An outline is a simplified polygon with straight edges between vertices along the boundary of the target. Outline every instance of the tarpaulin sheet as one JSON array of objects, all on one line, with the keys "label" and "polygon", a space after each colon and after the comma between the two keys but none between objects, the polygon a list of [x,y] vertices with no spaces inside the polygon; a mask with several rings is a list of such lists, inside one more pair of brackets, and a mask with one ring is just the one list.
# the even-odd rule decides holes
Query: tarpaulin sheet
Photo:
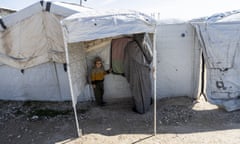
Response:
[{"label": "tarpaulin sheet", "polygon": [[120,74],[124,74],[124,54],[125,48],[128,42],[133,40],[131,39],[133,38],[122,37],[124,38],[113,39],[111,45],[111,63],[112,71],[115,73]]},{"label": "tarpaulin sheet", "polygon": [[224,108],[229,111],[240,109],[240,81],[239,77],[240,73],[240,50],[240,26],[239,11],[234,12],[230,12],[214,15],[201,22],[194,22],[193,24],[197,30],[199,40],[202,45],[204,54],[204,58],[206,62],[207,66],[207,81],[206,92],[209,102],[210,102]]},{"label": "tarpaulin sheet", "polygon": [[152,51],[153,47],[148,35],[146,34],[144,39],[144,35],[142,34],[143,35],[134,36],[134,40],[129,42],[126,47],[125,50],[125,59],[124,63],[125,71],[125,75],[128,81],[129,82],[134,104],[134,108],[137,112],[142,113],[144,113],[149,110],[151,103],[151,99],[153,94],[152,83],[153,78],[152,80],[151,66],[153,55],[152,56]]}]

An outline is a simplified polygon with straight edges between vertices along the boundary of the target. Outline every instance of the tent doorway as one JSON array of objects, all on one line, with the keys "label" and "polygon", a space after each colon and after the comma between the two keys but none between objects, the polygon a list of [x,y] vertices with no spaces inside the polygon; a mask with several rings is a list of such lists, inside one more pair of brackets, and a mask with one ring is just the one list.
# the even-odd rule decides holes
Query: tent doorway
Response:
[{"label": "tent doorway", "polygon": [[[153,87],[152,67],[153,55],[152,51],[153,47],[153,41],[148,34],[136,34],[132,36],[132,40],[128,42],[124,48],[124,57],[123,61],[124,67],[124,74],[128,81],[130,86],[130,92],[133,99],[133,106],[135,111],[142,114],[146,112],[150,109],[151,101],[153,94]],[[98,56],[102,57],[105,61],[105,65],[110,64],[107,60],[110,60],[110,46],[113,38],[108,38],[104,39],[100,39],[91,41],[74,43],[68,43],[68,48],[66,51],[66,55],[68,63],[70,88],[72,95],[73,107],[76,115],[76,107],[78,96],[85,100],[94,99],[93,91],[88,79],[92,61],[92,56]],[[81,133],[77,122],[78,132],[79,137]],[[118,89],[116,92],[120,92]],[[76,116],[76,122],[78,121]],[[114,83],[114,81],[111,82]]]},{"label": "tent doorway", "polygon": [[[91,95],[91,86],[89,85],[87,80],[88,68],[87,51],[96,49],[100,47],[109,46],[112,39],[128,35],[133,35],[143,33],[152,33],[154,36],[155,30],[155,26],[156,22],[150,17],[142,13],[137,12],[133,11],[104,11],[102,12],[97,11],[89,13],[90,12],[75,14],[61,21],[62,26],[64,35],[65,45],[65,50],[68,69],[68,74],[73,106],[75,114],[76,122],[77,122],[77,118],[76,107],[78,97],[85,98],[89,98],[89,95]],[[154,79],[154,99],[156,99],[156,79]],[[149,48],[149,43],[141,43],[144,47],[143,52],[148,46]],[[81,133],[79,127],[77,123],[78,132],[79,136]],[[153,64],[156,64],[156,57],[154,56]],[[148,61],[146,59],[142,59],[144,63]],[[147,86],[144,82],[142,86],[147,87]],[[154,50],[153,54],[155,54],[155,44],[153,50]],[[139,45],[134,43],[131,45]],[[146,54],[150,54],[146,50]],[[154,73],[155,78],[156,77],[156,73]],[[155,35],[154,37],[154,43],[155,41]],[[136,71],[140,73],[142,71]],[[140,79],[143,77],[139,77],[139,81]],[[89,46],[87,48],[86,44]],[[151,74],[151,71],[148,72]],[[110,59],[109,57],[106,58]],[[142,90],[142,88],[139,89]]]},{"label": "tent doorway", "polygon": [[152,70],[151,66],[153,58],[152,51],[153,47],[152,42],[148,34],[137,34],[130,37],[123,37],[112,40],[111,45],[111,67],[114,73],[124,75],[127,80],[130,86],[131,94],[133,101],[133,110],[139,113],[144,113],[150,108],[152,95],[153,94],[152,89],[152,79],[151,70]]},{"label": "tent doorway", "polygon": [[[81,97],[81,100],[94,100],[94,95],[93,90],[91,85],[91,81],[89,78],[93,63],[94,58],[98,57],[102,58],[105,69],[112,68],[113,72],[111,75],[106,77],[105,82],[105,91],[104,98],[115,99],[125,97],[133,97],[133,106],[138,113],[144,113],[148,111],[150,107],[153,93],[152,84],[153,86],[152,71],[152,62],[153,58],[152,51],[153,47],[152,44],[152,40],[148,34],[136,34],[134,35],[101,39],[85,42],[74,43],[68,44],[69,53],[70,75],[71,76],[72,92],[77,95],[77,97]],[[77,98],[75,97],[75,102],[77,102]],[[110,85],[112,88],[110,89]]]}]

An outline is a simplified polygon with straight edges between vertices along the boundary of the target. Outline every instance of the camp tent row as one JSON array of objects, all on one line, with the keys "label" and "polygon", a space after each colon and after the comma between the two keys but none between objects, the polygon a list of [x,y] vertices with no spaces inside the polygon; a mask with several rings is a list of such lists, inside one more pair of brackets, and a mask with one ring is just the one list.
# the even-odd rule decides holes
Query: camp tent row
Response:
[{"label": "camp tent row", "polygon": [[[94,10],[76,5],[57,2],[39,2],[8,16],[2,18],[2,23],[0,27],[1,34],[0,45],[1,54],[0,59],[1,80],[0,87],[1,93],[0,98],[7,100],[39,100],[58,101],[71,100],[66,64],[64,39],[61,26],[60,21],[69,16],[76,13],[85,13],[81,15],[94,19],[90,16],[96,13]],[[194,30],[190,24],[184,23],[171,24],[165,23],[156,25],[156,34],[157,65],[162,68],[157,70],[158,75],[157,77],[158,85],[157,83],[158,98],[174,96],[183,96],[196,97],[198,89],[199,62],[198,58],[199,48],[194,37],[195,35]],[[124,77],[117,75],[108,75],[105,80],[105,93],[104,97],[107,99],[112,99],[126,97],[130,97],[131,95],[128,83]],[[107,47],[104,49],[92,48],[87,51],[86,56],[88,64],[93,57],[97,55],[101,56],[104,61],[104,65],[107,70],[110,66],[110,62],[109,55],[111,39],[106,39],[88,43],[88,47],[101,43],[100,47]],[[78,101],[84,101],[92,99],[91,95],[86,93],[90,92],[86,86],[85,95],[78,97]],[[118,11],[113,12],[107,12],[117,16]],[[85,28],[80,29],[84,31],[85,37],[87,37]],[[95,27],[88,27],[89,30]],[[137,16],[141,17],[140,12]],[[97,34],[91,34],[93,37]],[[142,30],[138,32],[144,32]]]},{"label": "camp tent row", "polygon": [[[111,45],[113,40],[122,38],[131,37],[136,34],[148,33],[150,40],[155,46],[155,50],[153,47],[153,62],[151,66],[157,67],[156,84],[154,86],[156,90],[155,94],[158,98],[167,97],[185,96],[196,98],[202,92],[201,85],[202,68],[201,65],[201,52],[204,51],[204,59],[207,64],[207,72],[206,91],[208,100],[213,103],[224,107],[228,110],[234,110],[239,108],[237,87],[234,90],[232,85],[237,86],[239,80],[234,79],[238,72],[236,67],[230,75],[230,69],[237,64],[237,48],[233,49],[228,48],[232,43],[221,45],[223,52],[211,50],[212,41],[208,41],[210,33],[205,37],[206,33],[206,27],[210,24],[205,22],[183,23],[161,23],[156,25],[156,22],[149,17],[141,13],[133,11],[99,11],[71,4],[56,2],[49,2],[41,1],[17,12],[2,18],[0,28],[0,64],[1,77],[0,89],[1,91],[0,98],[7,100],[46,100],[55,101],[72,100],[74,109],[77,101],[84,101],[93,99],[93,95],[87,77],[94,57],[99,56],[103,58],[105,69],[113,66],[111,56]],[[110,74],[105,80],[105,85],[106,91],[104,97],[110,99],[131,96],[131,89],[126,79],[119,75]],[[229,26],[225,23],[221,30],[229,30]],[[222,41],[222,37],[214,37],[216,41]],[[214,55],[212,61],[209,61],[209,54]],[[215,28],[215,22],[211,34],[216,33]],[[213,65],[221,67],[220,69],[212,67],[210,63]],[[224,59],[223,54],[231,54],[226,56],[228,59]],[[226,88],[228,82],[233,84]],[[225,64],[221,66],[219,59]],[[217,75],[215,71],[221,71]],[[230,92],[236,95],[229,95]],[[217,52],[218,57],[214,57]],[[214,58],[219,58],[217,62]],[[122,66],[118,65],[117,69]],[[230,58],[234,56],[234,60]]]},{"label": "camp tent row", "polygon": [[[151,75],[152,61],[154,51],[153,44],[155,25],[155,21],[147,15],[133,11],[96,11],[89,9],[79,7],[79,11],[73,10],[76,6],[61,3],[47,2],[41,1],[19,12],[1,19],[1,60],[2,64],[17,68],[24,75],[29,68],[42,64],[51,62],[66,63],[64,69],[68,74],[68,78],[78,132],[78,135],[81,135],[80,129],[78,125],[76,106],[78,97],[86,95],[91,97],[91,88],[87,77],[92,58],[96,56],[99,56],[107,60],[105,64],[109,65],[110,53],[110,45],[112,40],[123,37],[130,38],[128,37],[136,38],[141,46],[133,47],[128,47],[133,50],[128,59],[130,61],[123,61],[129,63],[129,84],[133,87],[132,94],[141,95],[143,99],[136,98],[136,107],[139,112],[144,113],[150,106],[150,102],[152,95],[152,90],[151,85],[153,84]],[[133,70],[145,69],[146,73],[137,73],[133,74]],[[145,61],[146,55],[151,57],[147,64]],[[65,17],[74,13],[77,14],[66,18]],[[59,77],[56,73],[57,82],[59,83]],[[140,78],[145,81],[135,81]],[[55,64],[55,72],[58,72]],[[145,100],[146,95],[150,98]],[[23,101],[28,98],[23,97]],[[34,11],[32,13],[28,11],[30,10]],[[135,69],[131,66],[137,66]],[[63,9],[60,7],[66,7]],[[146,79],[148,82],[146,85]]]}]

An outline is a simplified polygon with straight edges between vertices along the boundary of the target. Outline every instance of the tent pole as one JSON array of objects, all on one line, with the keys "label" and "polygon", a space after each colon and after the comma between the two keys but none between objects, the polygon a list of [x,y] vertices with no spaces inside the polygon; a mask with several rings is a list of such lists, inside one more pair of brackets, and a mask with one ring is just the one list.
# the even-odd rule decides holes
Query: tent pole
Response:
[{"label": "tent pole", "polygon": [[78,137],[81,137],[82,135],[82,131],[79,126],[79,122],[78,120],[76,106],[77,102],[74,97],[73,87],[72,84],[72,80],[70,70],[71,72],[70,68],[69,53],[67,44],[64,40],[65,48],[66,59],[67,65],[67,69],[68,69],[67,71],[69,80],[70,92],[71,92],[72,104],[74,112],[75,119],[77,131]]},{"label": "tent pole", "polygon": [[156,56],[157,58],[156,49],[156,24],[155,26],[154,34],[153,51],[153,68],[154,66],[153,70],[153,74],[154,84],[153,83],[154,87],[153,91],[154,93],[154,136],[156,136],[157,132],[157,128],[156,130],[157,125],[156,120],[157,122],[157,116],[156,118],[157,113],[157,109],[156,96],[156,79],[157,67],[157,63]]}]

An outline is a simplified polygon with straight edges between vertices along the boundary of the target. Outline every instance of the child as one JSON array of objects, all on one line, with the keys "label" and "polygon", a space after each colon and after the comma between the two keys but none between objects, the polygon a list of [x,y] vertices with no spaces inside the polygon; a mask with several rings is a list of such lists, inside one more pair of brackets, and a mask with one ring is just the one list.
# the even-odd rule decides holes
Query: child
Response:
[{"label": "child", "polygon": [[105,105],[105,102],[103,102],[104,86],[104,76],[110,72],[112,70],[106,71],[105,70],[103,66],[102,61],[100,57],[96,57],[94,61],[94,67],[91,72],[91,78],[92,86],[94,90],[95,98],[98,105],[103,106]]}]

